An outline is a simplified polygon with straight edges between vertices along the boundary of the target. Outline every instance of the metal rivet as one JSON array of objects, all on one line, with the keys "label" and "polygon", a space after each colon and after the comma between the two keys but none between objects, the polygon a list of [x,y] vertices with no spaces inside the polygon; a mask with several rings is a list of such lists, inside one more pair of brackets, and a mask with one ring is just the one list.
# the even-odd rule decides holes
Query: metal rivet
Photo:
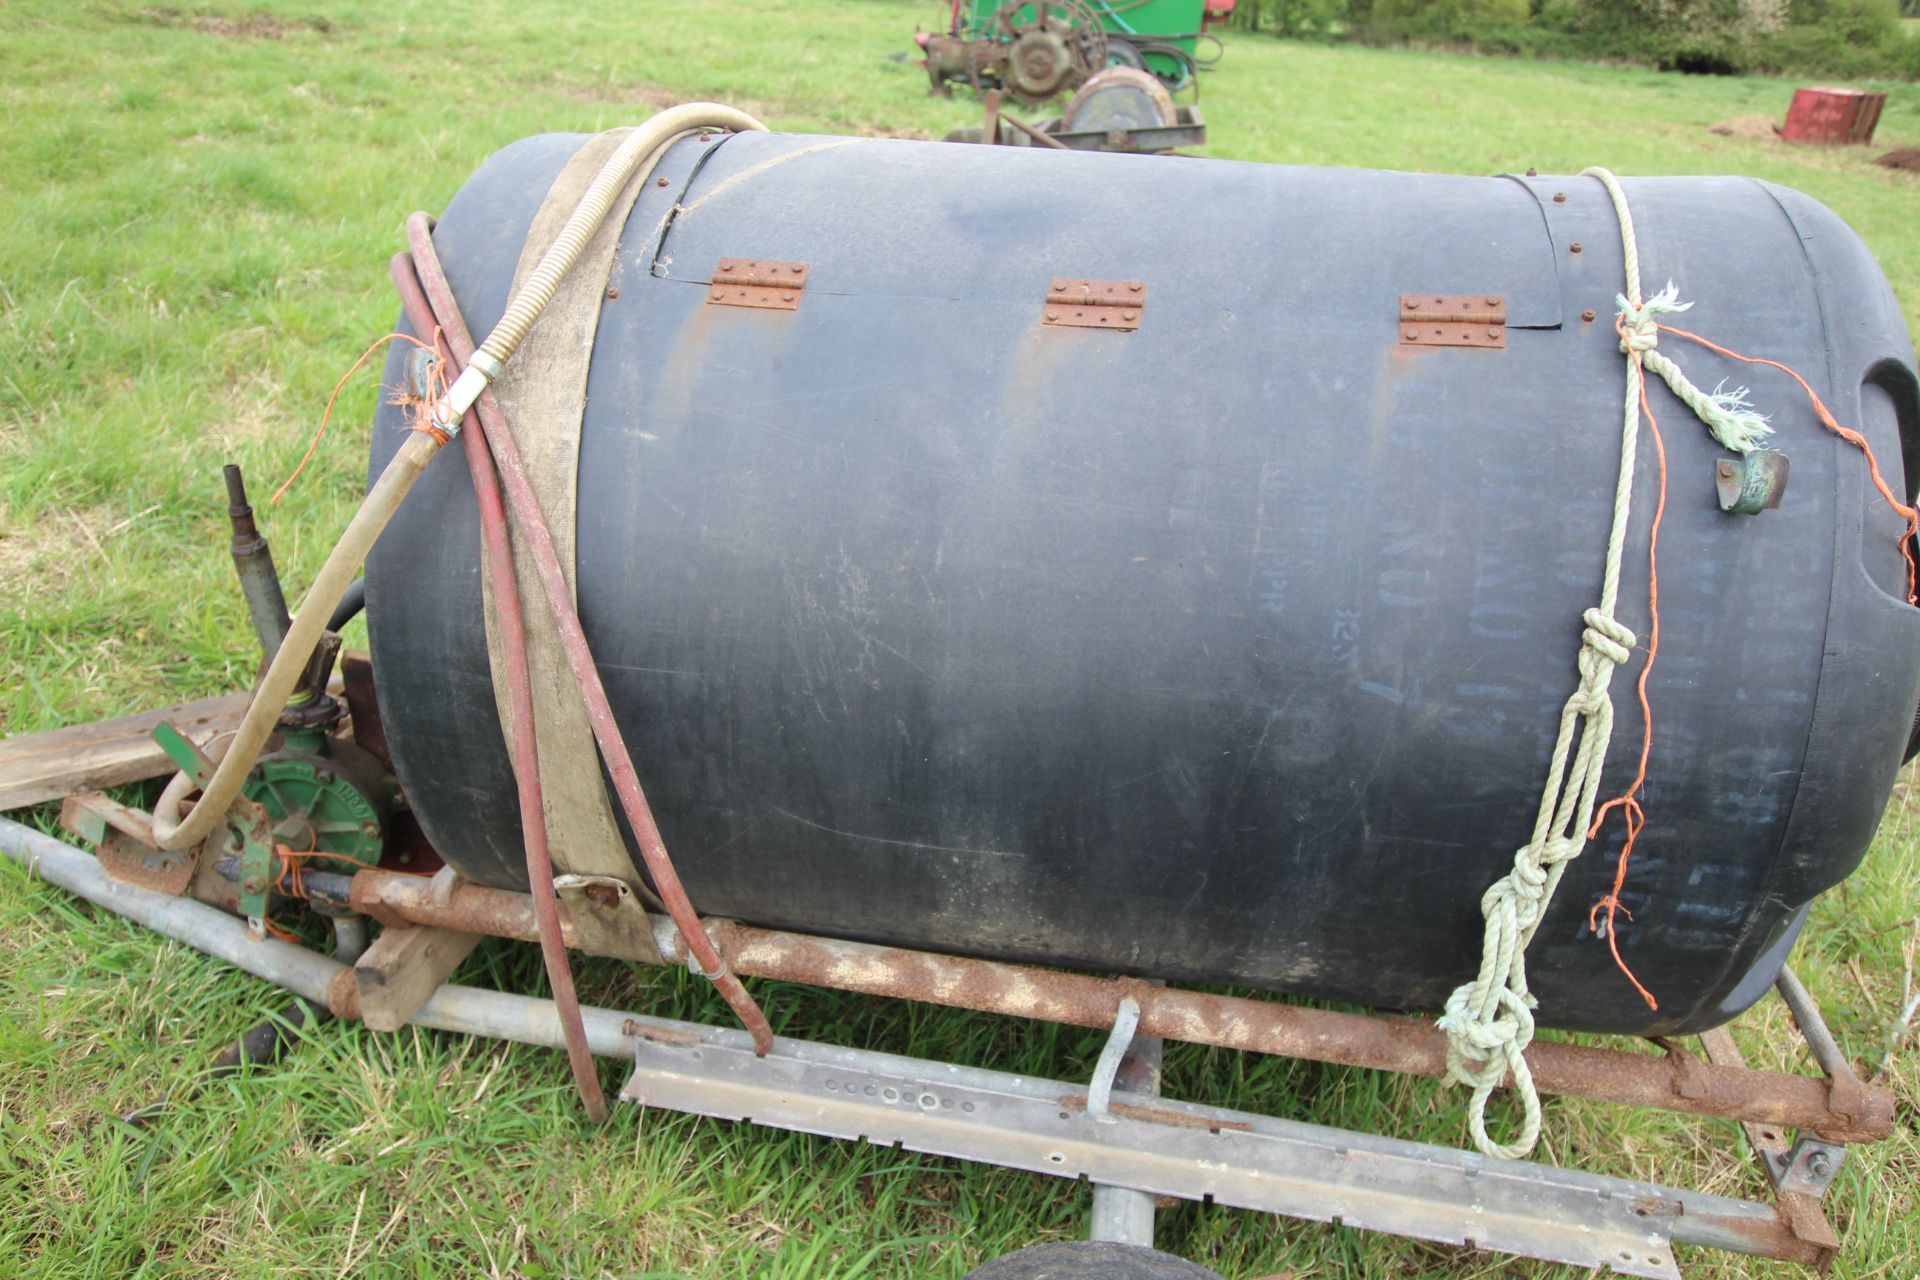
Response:
[{"label": "metal rivet", "polygon": [[783,293],[781,296],[782,301],[792,302],[795,296],[791,293]]},{"label": "metal rivet", "polygon": [[617,286],[609,286],[606,290],[606,297],[609,299],[618,299],[620,291]]},{"label": "metal rivet", "polygon": [[1552,198],[1553,202],[1557,204],[1564,204],[1568,198],[1564,192],[1556,192]]},{"label": "metal rivet", "polygon": [[1123,319],[1130,321],[1135,320],[1137,316],[1137,312],[1130,310],[1123,312]]},{"label": "metal rivet", "polygon": [[1716,469],[1719,475],[1723,477],[1731,477],[1734,473],[1734,464],[1729,460],[1722,460],[1717,463]]},{"label": "metal rivet", "polygon": [[1502,304],[1502,300],[1497,297],[1490,297],[1486,299],[1486,304],[1492,308],[1499,308]]},{"label": "metal rivet", "polygon": [[719,264],[720,271],[730,271],[733,267],[733,262],[730,260],[722,260]]},{"label": "metal rivet", "polygon": [[1416,310],[1418,306],[1417,300],[1409,298],[1404,303],[1404,307],[1409,310]]},{"label": "metal rivet", "polygon": [[790,267],[791,272],[795,274],[800,274],[804,272],[806,268],[803,264],[795,264]]},{"label": "metal rivet", "polygon": [[1590,323],[1596,319],[1596,313],[1594,309],[1589,308],[1582,311],[1582,321]]},{"label": "metal rivet", "polygon": [[1489,326],[1486,331],[1488,337],[1496,339],[1502,335],[1503,330],[1499,327]]},{"label": "metal rivet", "polygon": [[1059,312],[1050,311],[1046,313],[1046,319],[1050,321],[1056,321],[1059,317]]},{"label": "metal rivet", "polygon": [[1529,167],[1525,172],[1525,176],[1530,177],[1538,177],[1537,169],[1533,167]]},{"label": "metal rivet", "polygon": [[1576,241],[1569,244],[1569,252],[1573,254],[1580,254],[1583,250],[1583,246],[1580,242]]},{"label": "metal rivet", "polygon": [[1143,290],[1143,284],[1139,282],[1132,282],[1129,286],[1130,290],[1134,292],[1139,292]]},{"label": "metal rivet", "polygon": [[716,289],[710,295],[713,300],[718,301],[724,299],[724,290]]},{"label": "metal rivet", "polygon": [[1418,336],[1418,330],[1411,328],[1404,330],[1403,336],[1407,341],[1416,340]]},{"label": "metal rivet", "polygon": [[670,181],[667,177],[662,176],[657,179],[656,185],[661,188],[664,188],[668,186]]}]

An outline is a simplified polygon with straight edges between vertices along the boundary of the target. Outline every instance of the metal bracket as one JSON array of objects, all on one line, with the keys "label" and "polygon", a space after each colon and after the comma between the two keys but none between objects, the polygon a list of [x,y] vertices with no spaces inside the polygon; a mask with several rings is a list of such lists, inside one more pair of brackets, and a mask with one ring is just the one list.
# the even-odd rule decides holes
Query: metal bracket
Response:
[{"label": "metal bracket", "polygon": [[808,263],[725,258],[720,260],[712,277],[708,295],[708,304],[796,311],[809,271]]},{"label": "metal bracket", "polygon": [[1115,1123],[1115,1118],[1110,1114],[1109,1105],[1116,1076],[1139,1026],[1140,1010],[1137,1000],[1130,996],[1120,1000],[1109,1037],[1097,1061],[1089,1084],[1086,1101],[1086,1111],[1102,1123]]},{"label": "metal bracket", "polygon": [[1845,1145],[1828,1143],[1801,1135],[1787,1151],[1759,1149],[1769,1180],[1778,1191],[1803,1194],[1818,1199],[1826,1193],[1844,1162],[1847,1152]]},{"label": "metal bracket", "polygon": [[175,896],[184,892],[191,883],[199,862],[199,848],[176,852],[159,849],[152,832],[150,814],[118,804],[96,791],[71,794],[63,802],[59,819],[62,827],[93,846],[104,871],[116,881]]},{"label": "metal bracket", "polygon": [[1504,297],[1489,295],[1401,295],[1397,319],[1400,326],[1400,346],[1474,347],[1502,349],[1506,347],[1506,314]]},{"label": "metal bracket", "polygon": [[1053,278],[1050,283],[1043,314],[1046,326],[1100,328],[1130,331],[1139,329],[1147,294],[1147,285],[1142,281]]}]

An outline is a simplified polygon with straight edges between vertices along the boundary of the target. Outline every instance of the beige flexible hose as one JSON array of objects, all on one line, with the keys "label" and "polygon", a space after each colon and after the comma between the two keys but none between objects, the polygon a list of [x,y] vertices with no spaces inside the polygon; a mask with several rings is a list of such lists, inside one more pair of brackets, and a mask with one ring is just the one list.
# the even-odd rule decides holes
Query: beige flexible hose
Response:
[{"label": "beige flexible hose", "polygon": [[712,103],[688,103],[661,111],[632,132],[608,160],[531,274],[517,291],[496,326],[480,346],[479,352],[504,366],[546,306],[623,189],[639,167],[676,135],[694,129],[723,129],[735,131],[764,131],[765,126],[752,116],[732,108]]},{"label": "beige flexible hose", "polygon": [[[427,432],[412,433],[372,487],[303,599],[292,625],[263,678],[232,741],[195,806],[182,819],[178,807],[192,784],[177,776],[163,792],[154,814],[153,829],[159,847],[180,851],[205,840],[239,794],[324,630],[324,625],[400,503],[443,442]],[[688,103],[659,112],[634,130],[609,159],[479,351],[493,361],[495,371],[511,357],[632,176],[678,135],[695,130],[764,131],[765,126],[748,114],[716,103]],[[434,413],[438,423],[458,423],[491,379],[470,363]]]},{"label": "beige flexible hose", "polygon": [[197,803],[182,820],[178,815],[179,798],[184,792],[178,778],[168,785],[154,811],[153,829],[157,842],[163,849],[183,850],[204,840],[235,799],[308,662],[335,605],[356,576],[364,558],[430,460],[441,450],[440,439],[425,432],[412,432],[385,468],[336,544],[304,598],[288,632],[253,697],[245,717]]}]

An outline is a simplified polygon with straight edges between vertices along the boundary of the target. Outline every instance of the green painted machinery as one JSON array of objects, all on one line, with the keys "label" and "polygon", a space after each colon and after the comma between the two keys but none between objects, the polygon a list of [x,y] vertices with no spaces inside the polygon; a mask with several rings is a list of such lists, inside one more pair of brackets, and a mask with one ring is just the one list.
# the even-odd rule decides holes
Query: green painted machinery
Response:
[{"label": "green painted machinery", "polygon": [[934,90],[945,94],[953,81],[969,84],[977,90],[1002,89],[1033,103],[1076,90],[1087,78],[1111,65],[1149,70],[1172,92],[1187,88],[1218,58],[1219,42],[1205,30],[1230,15],[1234,0],[954,0],[948,32],[919,37]]}]

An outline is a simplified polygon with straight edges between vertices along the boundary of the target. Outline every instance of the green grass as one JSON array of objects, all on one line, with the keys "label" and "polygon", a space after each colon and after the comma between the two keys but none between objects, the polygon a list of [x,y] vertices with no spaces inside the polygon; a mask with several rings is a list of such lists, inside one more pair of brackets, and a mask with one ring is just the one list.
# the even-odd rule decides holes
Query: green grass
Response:
[{"label": "green grass", "polygon": [[[252,657],[225,553],[218,463],[239,460],[259,486],[278,481],[300,456],[333,380],[396,312],[384,270],[409,210],[438,208],[492,149],[538,130],[600,130],[686,96],[737,102],[784,129],[938,134],[977,117],[971,102],[928,100],[919,68],[887,59],[944,8],[929,2],[612,3],[319,6],[317,1],[245,10],[14,2],[0,8],[0,732],[28,731],[226,690],[250,678]],[[144,1135],[110,1117],[179,1083],[280,999],[272,989],[29,881],[7,863],[0,891],[0,1275],[956,1276],[987,1256],[1084,1229],[1084,1188],[892,1152],[628,1110],[599,1132],[579,1120],[559,1055],[433,1035],[328,1027],[281,1069],[221,1085]],[[1710,135],[1713,120],[1784,110],[1790,84],[1229,39],[1223,67],[1205,85],[1213,154],[1258,160],[1416,169],[1751,173],[1810,191],[1847,217],[1878,254],[1910,316],[1920,307],[1919,180],[1843,155]],[[1920,842],[1905,789],[1862,873],[1819,905],[1797,959],[1851,1053],[1871,1060],[1912,979]],[[1567,1270],[1191,1205],[1163,1214],[1162,1244],[1236,1277],[1567,1276]],[[1175,1047],[1168,1082],[1177,1094],[1445,1143],[1461,1139],[1461,1097],[1427,1082]],[[783,1030],[1035,1073],[1084,1075],[1099,1047],[1096,1035],[780,988],[762,988]],[[1551,1160],[1725,1191],[1758,1192],[1731,1127],[1553,1101],[1543,1151]],[[1899,1135],[1850,1158],[1830,1203],[1848,1247],[1837,1274],[1911,1280],[1920,1251],[1920,1145],[1914,1134],[1920,1051],[1909,1051],[1889,1077],[1902,1099]],[[350,388],[315,464],[268,524],[292,586],[311,575],[360,492],[373,385]],[[680,1016],[724,1016],[698,982],[594,961],[581,974],[588,1000]],[[461,980],[532,992],[544,986],[532,949],[497,944],[475,953]],[[1781,1014],[1768,1010],[1739,1031],[1752,1059],[1804,1068]],[[1885,145],[1920,143],[1920,88],[1889,85]],[[1688,1253],[1690,1275],[1790,1275],[1789,1270]],[[1286,229],[1248,225],[1250,243]]]}]

